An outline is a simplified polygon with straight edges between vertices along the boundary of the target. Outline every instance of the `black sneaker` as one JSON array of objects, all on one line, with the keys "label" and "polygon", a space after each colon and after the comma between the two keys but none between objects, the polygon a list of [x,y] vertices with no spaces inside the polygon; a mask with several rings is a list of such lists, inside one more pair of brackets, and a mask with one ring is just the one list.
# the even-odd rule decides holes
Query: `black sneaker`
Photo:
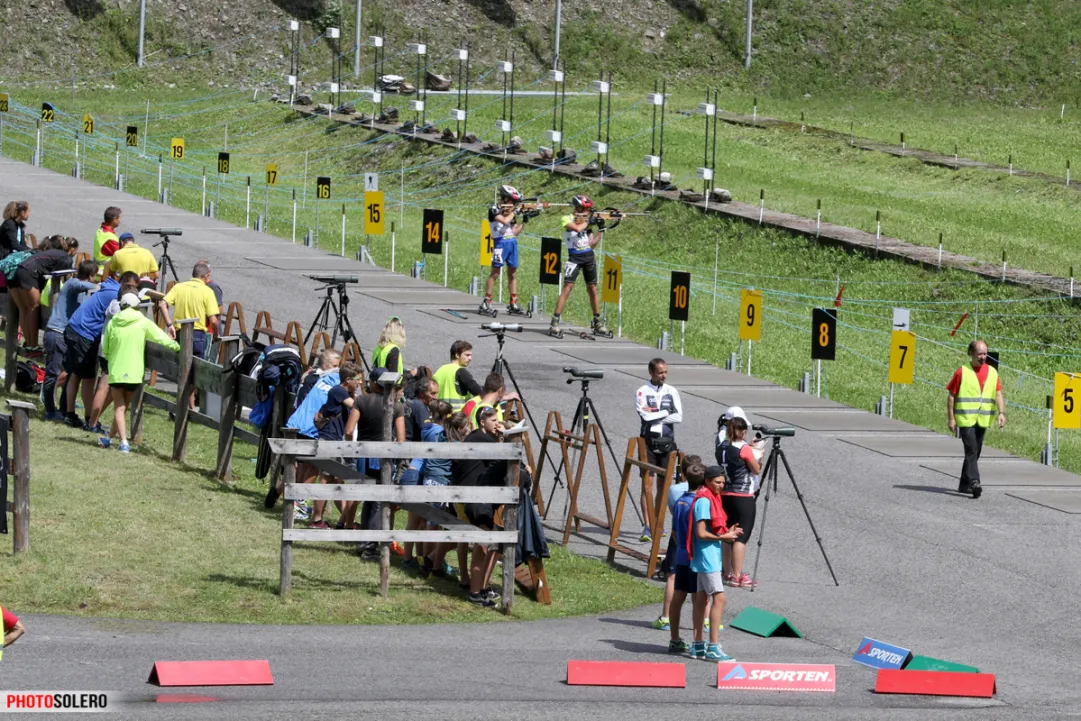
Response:
[{"label": "black sneaker", "polygon": [[84,424],[81,418],[75,413],[65,414],[63,422],[69,427],[81,429]]},{"label": "black sneaker", "polygon": [[973,489],[971,485],[961,483],[958,487],[958,493],[962,494],[966,494],[966,495],[971,493]]},{"label": "black sneaker", "polygon": [[496,607],[497,603],[486,595],[483,591],[478,593],[470,593],[468,597],[468,601],[473,604],[486,608]]},{"label": "black sneaker", "polygon": [[495,589],[490,587],[480,592],[482,594],[486,596],[490,600],[496,602],[500,600],[501,596],[499,592]]},{"label": "black sneaker", "polygon": [[982,486],[979,484],[972,484],[971,489],[972,499],[978,499],[982,494]]},{"label": "black sneaker", "polygon": [[279,491],[273,485],[268,491],[264,501],[264,507],[267,509],[272,509],[280,495]]}]

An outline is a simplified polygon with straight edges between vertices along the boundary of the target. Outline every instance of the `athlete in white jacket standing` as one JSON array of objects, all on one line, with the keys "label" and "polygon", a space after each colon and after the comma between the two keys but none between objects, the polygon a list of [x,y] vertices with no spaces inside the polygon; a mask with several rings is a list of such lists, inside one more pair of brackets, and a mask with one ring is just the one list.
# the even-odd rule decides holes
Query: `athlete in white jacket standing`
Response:
[{"label": "athlete in white jacket standing", "polygon": [[[667,375],[667,365],[662,358],[654,358],[649,364],[650,381],[639,388],[636,394],[636,409],[641,419],[640,435],[645,441],[650,463],[660,466],[667,466],[669,454],[677,450],[674,429],[675,424],[682,422],[682,404],[678,390],[666,383]],[[647,490],[644,472],[640,500],[644,514],[652,505],[647,502]],[[648,518],[641,535],[641,541],[646,542],[653,540]],[[656,530],[663,533],[663,529]]]}]

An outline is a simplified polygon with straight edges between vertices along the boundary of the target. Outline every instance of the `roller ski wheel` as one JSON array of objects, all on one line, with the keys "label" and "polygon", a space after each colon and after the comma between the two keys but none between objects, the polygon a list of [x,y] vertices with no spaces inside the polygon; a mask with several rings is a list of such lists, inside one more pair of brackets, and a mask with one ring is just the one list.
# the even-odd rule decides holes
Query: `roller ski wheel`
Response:
[{"label": "roller ski wheel", "polygon": [[478,314],[492,318],[496,318],[499,312],[493,307],[489,301],[485,300],[480,305],[477,310]]},{"label": "roller ski wheel", "polygon": [[523,316],[528,318],[532,318],[532,312],[516,304],[511,304],[506,307],[506,314],[513,316]]},{"label": "roller ski wheel", "polygon": [[550,324],[548,331],[548,335],[555,338],[559,339],[563,339],[564,335],[563,331],[557,323]]},{"label": "roller ski wheel", "polygon": [[594,321],[591,325],[591,331],[594,337],[601,337],[610,339],[614,337],[614,333],[607,328],[602,321]]}]

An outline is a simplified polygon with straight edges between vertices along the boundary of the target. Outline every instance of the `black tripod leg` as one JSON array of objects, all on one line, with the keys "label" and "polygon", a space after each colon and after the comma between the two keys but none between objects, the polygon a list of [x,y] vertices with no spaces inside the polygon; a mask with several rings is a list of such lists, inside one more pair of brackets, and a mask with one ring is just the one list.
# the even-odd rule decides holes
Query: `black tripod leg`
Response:
[{"label": "black tripod leg", "polygon": [[371,369],[358,340],[347,314],[344,309],[340,313],[338,320],[338,325],[348,331],[348,339],[343,329],[342,335],[346,342],[351,340],[356,342],[362,363],[365,369],[366,373],[370,373]]},{"label": "black tripod leg", "polygon": [[812,520],[807,507],[785,456],[782,454],[781,459],[784,464],[786,472],[791,482],[802,507],[816,541],[819,547],[835,585],[839,587],[839,583],[826,553],[820,537]]},{"label": "black tripod leg", "polygon": [[776,458],[780,452],[779,448],[775,448],[767,460],[761,476],[762,484],[766,491],[761,521],[759,525],[759,533],[754,567],[752,573],[752,580],[751,593],[755,588],[755,581],[761,556],[768,507],[772,488],[775,489],[778,469]]},{"label": "black tripod leg", "polygon": [[[517,382],[511,367],[509,363],[500,356],[496,359],[492,372],[502,375],[504,371],[511,381],[511,383],[519,397],[523,408],[530,423],[534,429],[538,429],[539,427],[534,420],[528,405]],[[545,455],[551,467],[555,468],[556,464],[545,446]]]}]

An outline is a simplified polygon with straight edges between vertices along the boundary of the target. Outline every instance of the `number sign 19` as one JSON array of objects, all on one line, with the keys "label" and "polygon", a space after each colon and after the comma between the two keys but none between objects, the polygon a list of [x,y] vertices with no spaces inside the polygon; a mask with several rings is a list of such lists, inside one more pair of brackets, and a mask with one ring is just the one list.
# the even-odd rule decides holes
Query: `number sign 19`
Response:
[{"label": "number sign 19", "polygon": [[675,321],[687,321],[689,317],[689,306],[690,272],[672,271],[671,279],[669,319]]},{"label": "number sign 19", "polygon": [[837,321],[836,309],[814,308],[812,312],[812,329],[811,358],[817,360],[835,360]]},{"label": "number sign 19", "polygon": [[539,284],[559,285],[560,280],[561,256],[563,244],[559,238],[541,237],[541,256],[539,280]]},{"label": "number sign 19", "polygon": [[422,221],[422,254],[443,254],[443,248],[444,212],[440,209],[424,209]]}]

